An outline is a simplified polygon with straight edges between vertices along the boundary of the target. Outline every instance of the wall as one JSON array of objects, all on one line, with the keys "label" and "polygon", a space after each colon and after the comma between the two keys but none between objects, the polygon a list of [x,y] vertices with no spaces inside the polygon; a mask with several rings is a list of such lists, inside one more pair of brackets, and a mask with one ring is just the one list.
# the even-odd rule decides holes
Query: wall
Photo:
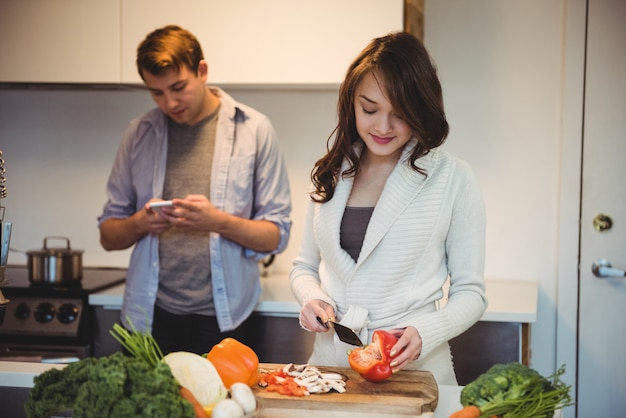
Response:
[{"label": "wall", "polygon": [[[522,2],[445,0],[425,2],[425,41],[440,69],[451,130],[446,147],[475,167],[484,192],[488,215],[486,276],[493,278],[533,280],[540,284],[538,320],[532,328],[532,365],[542,372],[551,372],[555,363],[556,293],[559,197],[561,98],[564,2],[535,0]],[[105,253],[98,245],[96,218],[104,201],[104,184],[120,137],[130,118],[152,106],[149,98],[143,91],[0,89],[0,147],[6,155],[9,197],[1,202],[7,207],[6,219],[15,222],[12,247],[24,250],[41,247],[44,235],[67,235],[75,248],[85,249],[84,262],[89,265],[125,265],[128,253]],[[297,251],[310,168],[324,149],[326,139],[335,124],[335,90],[236,90],[228,90],[237,98],[268,114],[275,123],[288,164],[294,204],[294,229],[289,247],[273,266],[276,271],[287,272]],[[11,263],[26,262],[24,257],[11,252]]]},{"label": "wall", "polygon": [[425,43],[437,64],[442,78],[451,130],[448,145],[455,153],[467,159],[475,169],[484,191],[487,208],[487,247],[486,276],[494,278],[531,280],[539,282],[538,321],[532,328],[532,365],[542,372],[551,373],[555,365],[557,300],[559,201],[561,154],[562,70],[565,5],[563,1],[512,1],[484,0],[478,1],[447,0],[425,2]]}]

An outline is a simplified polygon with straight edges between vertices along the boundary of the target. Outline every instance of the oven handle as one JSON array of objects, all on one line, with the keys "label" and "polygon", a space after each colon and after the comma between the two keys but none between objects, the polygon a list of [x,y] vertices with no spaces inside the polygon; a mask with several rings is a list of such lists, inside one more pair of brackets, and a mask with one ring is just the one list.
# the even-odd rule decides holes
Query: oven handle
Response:
[{"label": "oven handle", "polygon": [[77,362],[80,360],[78,357],[61,357],[57,358],[45,358],[41,360],[41,363],[48,364],[68,364],[72,363]]}]

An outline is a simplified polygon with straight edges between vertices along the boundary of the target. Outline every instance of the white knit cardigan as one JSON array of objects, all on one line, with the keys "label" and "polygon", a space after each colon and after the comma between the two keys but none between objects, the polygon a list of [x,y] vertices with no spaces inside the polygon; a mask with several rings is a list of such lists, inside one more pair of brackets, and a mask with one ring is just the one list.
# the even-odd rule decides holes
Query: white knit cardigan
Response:
[{"label": "white knit cardigan", "polygon": [[[484,283],[485,213],[483,197],[473,172],[467,164],[442,149],[436,149],[417,161],[417,165],[426,171],[426,177],[409,167],[407,160],[416,140],[411,140],[405,147],[401,158],[389,177],[370,220],[359,257],[356,262],[339,246],[340,224],[352,188],[353,178],[339,179],[333,198],[328,203],[320,204],[310,201],[307,208],[301,247],[290,274],[291,289],[301,306],[311,299],[321,299],[334,306],[337,319],[346,326],[360,331],[362,341],[370,342],[374,330],[414,326],[424,341],[420,358],[411,365],[410,369],[431,370],[439,384],[456,384],[448,340],[460,334],[480,319],[487,306]],[[346,349],[352,348],[342,343],[331,332],[317,334],[309,364],[333,366],[347,366]],[[443,287],[449,277],[450,283],[447,303],[440,308],[440,301],[444,295]]]}]

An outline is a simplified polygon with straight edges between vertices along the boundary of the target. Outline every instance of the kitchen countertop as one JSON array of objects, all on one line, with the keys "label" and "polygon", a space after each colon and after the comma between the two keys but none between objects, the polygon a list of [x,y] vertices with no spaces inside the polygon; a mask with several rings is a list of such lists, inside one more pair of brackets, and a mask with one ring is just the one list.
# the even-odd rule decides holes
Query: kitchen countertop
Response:
[{"label": "kitchen countertop", "polygon": [[[37,363],[15,362],[0,361],[0,388],[5,387],[32,388],[34,377],[41,373],[52,368],[60,369],[66,366],[62,365],[54,365]],[[451,386],[439,385],[439,398],[438,405],[433,415],[428,415],[429,418],[448,418],[451,413],[461,408],[459,400],[460,394],[462,387],[458,386]],[[272,415],[262,415],[263,417],[272,418]]]},{"label": "kitchen countertop", "polygon": [[[534,323],[536,319],[538,291],[538,284],[532,281],[518,280],[486,279],[487,296],[489,301],[488,307],[480,321]],[[272,274],[261,278],[262,295],[256,308],[256,312],[264,315],[294,317],[298,316],[300,308],[291,291],[287,274]],[[107,309],[120,309],[123,297],[124,284],[89,295],[89,304],[95,306],[101,306]]]}]

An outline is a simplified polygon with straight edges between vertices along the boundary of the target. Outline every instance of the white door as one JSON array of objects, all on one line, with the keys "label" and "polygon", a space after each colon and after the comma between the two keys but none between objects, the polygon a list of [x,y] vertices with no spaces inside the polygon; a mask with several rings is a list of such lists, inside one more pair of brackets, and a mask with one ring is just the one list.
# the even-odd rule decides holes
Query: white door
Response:
[{"label": "white door", "polygon": [[[599,259],[606,259],[619,275],[626,267],[626,13],[626,0],[589,0],[588,5],[588,23],[583,144],[580,271],[579,285],[578,384],[577,417],[582,418],[626,417],[626,277],[598,278],[592,272],[592,265]],[[599,231],[594,226],[594,219],[601,213],[609,218],[597,217]]]}]

